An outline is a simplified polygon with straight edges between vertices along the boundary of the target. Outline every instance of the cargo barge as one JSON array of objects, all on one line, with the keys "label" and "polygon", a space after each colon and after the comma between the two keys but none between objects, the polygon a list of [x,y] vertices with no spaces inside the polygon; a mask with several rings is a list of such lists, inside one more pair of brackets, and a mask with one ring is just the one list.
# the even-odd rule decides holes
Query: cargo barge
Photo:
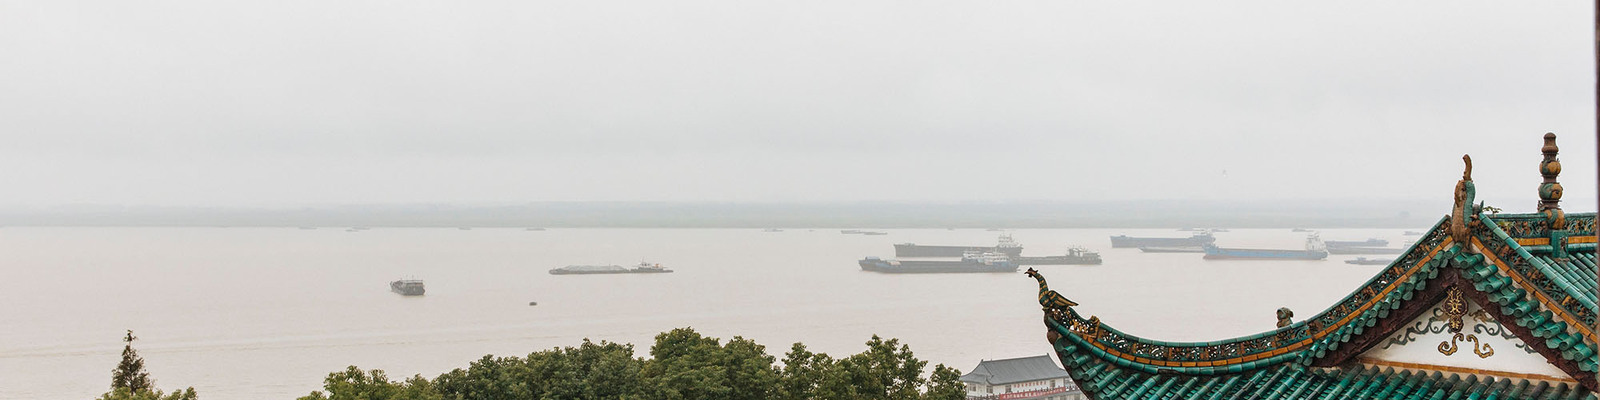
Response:
[{"label": "cargo barge", "polygon": [[1217,259],[1278,259],[1307,260],[1324,260],[1329,255],[1321,241],[1316,235],[1312,235],[1307,238],[1305,250],[1222,248],[1209,243],[1201,247],[1205,253],[1204,259],[1212,260]]},{"label": "cargo barge", "polygon": [[642,262],[638,265],[630,268],[614,265],[571,265],[564,267],[549,270],[549,274],[556,275],[608,274],[658,273],[671,273],[675,271],[663,268],[660,263],[654,264]]},{"label": "cargo barge", "polygon": [[1205,253],[1204,249],[1198,246],[1188,247],[1162,247],[1142,246],[1138,249],[1146,253]]},{"label": "cargo barge", "polygon": [[1098,253],[1079,247],[1074,247],[1069,249],[1065,255],[1053,256],[1031,257],[1015,257],[1017,265],[1098,265],[1102,263],[1102,259]]},{"label": "cargo barge", "polygon": [[1363,257],[1359,257],[1355,259],[1345,261],[1346,264],[1361,265],[1387,265],[1393,262],[1393,259],[1370,259]]},{"label": "cargo barge", "polygon": [[1163,247],[1198,247],[1202,245],[1213,243],[1216,238],[1209,232],[1200,232],[1186,238],[1160,238],[1130,237],[1125,235],[1111,236],[1112,248]]},{"label": "cargo barge", "polygon": [[1364,241],[1350,241],[1330,240],[1324,241],[1325,245],[1330,248],[1337,247],[1384,247],[1388,245],[1388,241],[1386,240],[1374,238],[1370,238]]},{"label": "cargo barge", "polygon": [[1011,260],[1006,254],[990,252],[986,253],[969,252],[959,260],[950,261],[942,260],[886,260],[875,257],[866,257],[857,263],[863,271],[887,273],[981,273],[1014,272],[1018,270],[1018,264]]},{"label": "cargo barge", "polygon": [[1022,251],[1021,245],[1016,243],[1009,234],[1000,234],[997,245],[988,247],[982,246],[937,246],[919,245],[912,243],[905,243],[895,244],[895,257],[961,257],[968,252],[992,252],[1003,253],[1010,257],[1019,257]]}]

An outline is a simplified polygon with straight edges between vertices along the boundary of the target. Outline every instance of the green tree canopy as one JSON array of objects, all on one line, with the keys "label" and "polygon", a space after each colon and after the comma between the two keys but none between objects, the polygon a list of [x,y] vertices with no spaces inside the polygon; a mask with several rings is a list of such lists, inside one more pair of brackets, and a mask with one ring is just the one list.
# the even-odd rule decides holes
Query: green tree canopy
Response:
[{"label": "green tree canopy", "polygon": [[915,358],[907,345],[873,336],[864,352],[841,359],[810,351],[801,343],[793,344],[780,369],[762,344],[736,336],[724,344],[720,339],[703,336],[689,327],[657,334],[649,359],[635,357],[633,345],[584,340],[581,345],[534,352],[524,357],[485,357],[430,380],[417,376],[401,382],[390,381],[381,370],[364,371],[354,366],[326,377],[323,391],[315,391],[299,400],[432,400],[613,399],[634,400],[857,399],[956,400],[965,397],[957,370],[936,365],[929,380],[921,377],[927,362]]}]

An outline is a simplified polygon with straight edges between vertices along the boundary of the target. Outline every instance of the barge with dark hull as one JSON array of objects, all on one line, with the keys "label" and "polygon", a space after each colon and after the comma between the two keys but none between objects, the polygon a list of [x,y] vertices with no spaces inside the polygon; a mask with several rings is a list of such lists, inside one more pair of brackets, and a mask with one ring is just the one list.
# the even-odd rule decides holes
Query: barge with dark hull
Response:
[{"label": "barge with dark hull", "polygon": [[425,286],[423,280],[399,280],[391,282],[391,290],[396,293],[406,296],[419,296],[425,294]]},{"label": "barge with dark hull", "polygon": [[1216,238],[1209,232],[1200,232],[1186,238],[1162,238],[1132,237],[1124,235],[1111,236],[1112,248],[1161,247],[1199,247],[1203,245],[1213,243]]},{"label": "barge with dark hull", "polygon": [[1003,253],[1010,257],[1019,257],[1022,251],[1022,247],[1014,241],[1009,234],[1001,234],[996,246],[937,246],[919,245],[912,243],[905,243],[895,244],[895,257],[960,257],[969,252],[992,252]]},{"label": "barge with dark hull", "polygon": [[672,273],[673,271],[662,267],[659,263],[653,264],[641,262],[639,265],[631,268],[614,265],[571,265],[559,268],[552,269],[548,272],[553,275],[576,275],[599,274],[628,274],[651,273]]},{"label": "barge with dark hull", "polygon": [[863,271],[887,273],[987,273],[1016,272],[1019,265],[1003,253],[991,253],[970,253],[964,256],[959,260],[886,260],[875,257],[867,257],[857,262]]}]

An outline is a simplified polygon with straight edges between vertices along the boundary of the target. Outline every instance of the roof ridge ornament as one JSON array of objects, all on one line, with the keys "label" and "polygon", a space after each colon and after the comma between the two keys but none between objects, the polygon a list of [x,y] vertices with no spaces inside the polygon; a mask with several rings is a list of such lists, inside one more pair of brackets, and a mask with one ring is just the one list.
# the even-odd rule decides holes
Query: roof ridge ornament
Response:
[{"label": "roof ridge ornament", "polygon": [[1537,210],[1546,215],[1550,222],[1552,229],[1565,229],[1564,213],[1560,211],[1560,200],[1563,194],[1563,188],[1557,180],[1562,167],[1558,158],[1559,148],[1556,143],[1556,134],[1547,132],[1543,137],[1544,143],[1541,149],[1543,156],[1539,170],[1543,180],[1539,187],[1538,192],[1540,199]]},{"label": "roof ridge ornament", "polygon": [[1077,306],[1078,304],[1066,298],[1055,291],[1049,288],[1045,278],[1037,271],[1030,267],[1024,274],[1037,280],[1039,288],[1038,300],[1043,309],[1049,314],[1053,316],[1065,316],[1072,306]]},{"label": "roof ridge ornament", "polygon": [[1475,196],[1475,186],[1471,179],[1472,163],[1469,155],[1462,155],[1465,166],[1462,179],[1455,185],[1454,202],[1451,215],[1449,231],[1453,240],[1465,248],[1469,248],[1471,230],[1469,226],[1471,215],[1469,215]]},{"label": "roof ridge ornament", "polygon": [[1565,230],[1567,225],[1564,212],[1560,207],[1560,199],[1563,194],[1563,189],[1557,179],[1561,171],[1561,165],[1558,157],[1559,149],[1555,141],[1557,136],[1553,133],[1547,132],[1543,137],[1544,143],[1541,149],[1543,156],[1539,170],[1543,180],[1539,187],[1538,192],[1540,199],[1537,210],[1545,217],[1545,221],[1548,225],[1549,239],[1552,257],[1563,260],[1569,256],[1566,247],[1568,234]]}]

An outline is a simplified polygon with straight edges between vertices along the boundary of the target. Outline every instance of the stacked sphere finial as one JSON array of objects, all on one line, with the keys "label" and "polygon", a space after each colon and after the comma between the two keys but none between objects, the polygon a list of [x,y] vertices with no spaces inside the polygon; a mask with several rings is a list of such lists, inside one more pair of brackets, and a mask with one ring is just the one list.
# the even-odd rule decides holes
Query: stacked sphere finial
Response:
[{"label": "stacked sphere finial", "polygon": [[1561,171],[1561,165],[1557,156],[1559,149],[1555,141],[1557,135],[1547,132],[1544,136],[1544,144],[1541,150],[1544,156],[1540,166],[1540,172],[1544,179],[1539,188],[1540,203],[1538,207],[1539,211],[1559,209],[1559,202],[1564,191],[1557,178]]}]

